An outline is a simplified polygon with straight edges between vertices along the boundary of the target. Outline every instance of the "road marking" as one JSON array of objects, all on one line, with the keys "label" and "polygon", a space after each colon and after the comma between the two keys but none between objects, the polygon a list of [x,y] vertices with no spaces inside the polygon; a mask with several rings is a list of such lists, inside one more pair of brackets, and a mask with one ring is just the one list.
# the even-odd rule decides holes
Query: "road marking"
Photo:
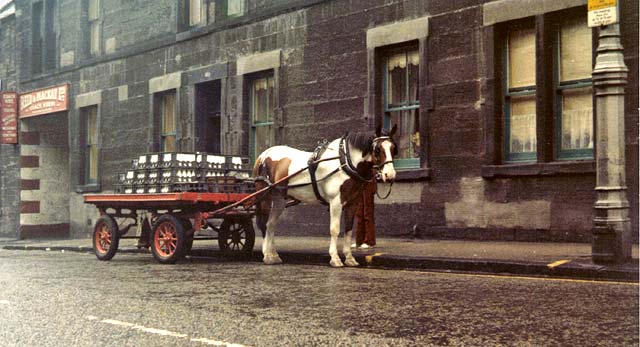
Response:
[{"label": "road marking", "polygon": [[[418,271],[412,270],[398,270],[405,272],[418,272],[443,275],[450,275],[474,277],[485,277],[499,279],[512,279],[527,280],[550,281],[562,282],[579,283],[601,284],[622,285],[640,286],[640,282],[633,282],[597,280],[585,280],[565,278],[550,278],[529,276],[531,277],[523,276],[503,275],[481,274],[472,274],[459,272],[427,270],[422,270]],[[385,269],[380,271],[386,271]]]},{"label": "road marking", "polygon": [[191,338],[186,334],[179,333],[166,330],[146,327],[132,323],[111,319],[105,319],[101,320],[97,317],[92,315],[84,317],[88,320],[95,321],[100,320],[101,323],[103,323],[123,327],[148,333],[166,336],[170,336],[178,338],[189,338],[190,341],[203,343],[209,345],[217,346],[236,347],[250,347],[243,345],[239,344],[231,343],[225,341],[203,338]]},{"label": "road marking", "polygon": [[373,258],[379,256],[383,255],[383,253],[375,253],[372,255],[365,256],[365,261],[369,264],[371,264],[373,260]]},{"label": "road marking", "polygon": [[552,263],[548,264],[547,265],[548,268],[552,269],[558,266],[571,262],[573,260],[559,260]]}]

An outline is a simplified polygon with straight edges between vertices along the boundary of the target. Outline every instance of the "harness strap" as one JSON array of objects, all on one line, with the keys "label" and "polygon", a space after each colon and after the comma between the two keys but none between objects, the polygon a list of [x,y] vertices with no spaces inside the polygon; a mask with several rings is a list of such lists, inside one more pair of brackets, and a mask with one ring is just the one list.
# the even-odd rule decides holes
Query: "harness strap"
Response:
[{"label": "harness strap", "polygon": [[307,163],[308,165],[311,182],[312,187],[315,195],[319,202],[327,207],[329,204],[320,194],[317,183],[316,175],[316,171],[319,164],[318,158],[323,154],[327,147],[326,141],[323,143],[318,145],[309,159]]},{"label": "harness strap", "polygon": [[354,167],[348,149],[348,145],[345,145],[345,141],[346,135],[344,135],[341,139],[339,146],[340,167],[344,170],[347,175],[352,178],[361,182],[368,182],[372,180],[368,179],[361,176]]}]

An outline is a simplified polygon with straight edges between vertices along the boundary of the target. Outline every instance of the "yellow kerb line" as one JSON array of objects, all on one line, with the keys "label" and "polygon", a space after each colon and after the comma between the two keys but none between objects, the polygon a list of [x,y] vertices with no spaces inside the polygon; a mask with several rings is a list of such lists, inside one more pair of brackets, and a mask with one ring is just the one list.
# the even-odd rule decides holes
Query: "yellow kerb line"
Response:
[{"label": "yellow kerb line", "polygon": [[573,260],[559,260],[552,263],[548,264],[547,265],[548,268],[552,269],[558,266],[571,262]]},{"label": "yellow kerb line", "polygon": [[375,253],[372,255],[365,256],[365,261],[369,264],[371,264],[373,260],[373,258],[379,256],[383,255],[383,253]]}]

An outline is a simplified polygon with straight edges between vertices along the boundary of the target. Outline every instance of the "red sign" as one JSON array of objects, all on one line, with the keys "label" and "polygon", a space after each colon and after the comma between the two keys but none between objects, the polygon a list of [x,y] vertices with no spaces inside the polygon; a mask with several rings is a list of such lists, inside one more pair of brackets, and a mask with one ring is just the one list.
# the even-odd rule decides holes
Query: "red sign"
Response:
[{"label": "red sign", "polygon": [[18,144],[18,135],[17,108],[18,104],[17,93],[13,92],[0,93],[0,144]]},{"label": "red sign", "polygon": [[20,95],[19,112],[20,119],[35,116],[68,110],[68,84],[39,90],[26,93]]}]

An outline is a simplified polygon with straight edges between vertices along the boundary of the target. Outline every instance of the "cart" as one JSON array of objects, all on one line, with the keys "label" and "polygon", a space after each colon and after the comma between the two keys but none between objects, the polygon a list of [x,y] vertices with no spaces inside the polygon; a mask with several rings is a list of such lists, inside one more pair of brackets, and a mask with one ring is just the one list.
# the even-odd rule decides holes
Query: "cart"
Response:
[{"label": "cart", "polygon": [[[116,254],[120,239],[129,238],[139,238],[138,247],[150,247],[154,257],[158,262],[166,264],[175,263],[191,251],[194,239],[217,239],[221,251],[225,254],[248,255],[252,253],[255,237],[252,219],[255,212],[255,193],[173,192],[169,193],[135,194],[84,194],[84,203],[93,204],[99,209],[100,216],[96,222],[92,236],[93,249],[98,259],[108,261]],[[204,229],[216,231],[218,237],[198,237],[195,233]],[[126,236],[133,229],[140,233],[136,236]],[[215,224],[216,220],[222,219],[222,224]]]}]

